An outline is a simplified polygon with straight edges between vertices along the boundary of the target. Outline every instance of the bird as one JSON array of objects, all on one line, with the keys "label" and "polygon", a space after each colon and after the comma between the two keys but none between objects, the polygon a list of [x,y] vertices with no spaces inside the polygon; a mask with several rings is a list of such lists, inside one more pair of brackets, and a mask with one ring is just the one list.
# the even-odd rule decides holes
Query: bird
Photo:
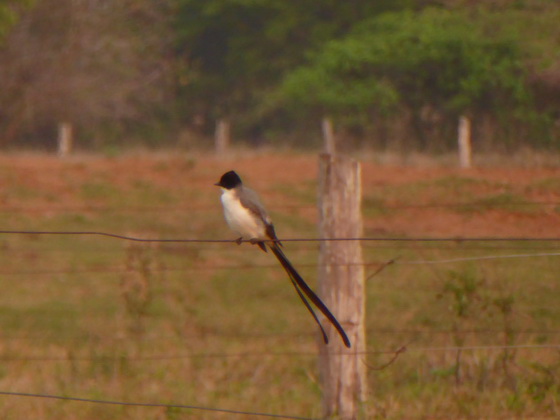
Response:
[{"label": "bird", "polygon": [[232,170],[223,174],[218,182],[213,185],[220,187],[222,191],[221,198],[225,219],[230,229],[240,235],[236,242],[240,244],[245,241],[258,245],[261,250],[265,252],[270,249],[288,275],[298,295],[312,316],[319,327],[325,344],[329,344],[329,339],[323,327],[309,301],[324,315],[337,331],[346,347],[351,348],[351,343],[346,333],[338,321],[323,302],[307,284],[285,255],[282,249],[282,245],[276,234],[272,221],[258,195],[255,191],[245,186],[237,173]]}]

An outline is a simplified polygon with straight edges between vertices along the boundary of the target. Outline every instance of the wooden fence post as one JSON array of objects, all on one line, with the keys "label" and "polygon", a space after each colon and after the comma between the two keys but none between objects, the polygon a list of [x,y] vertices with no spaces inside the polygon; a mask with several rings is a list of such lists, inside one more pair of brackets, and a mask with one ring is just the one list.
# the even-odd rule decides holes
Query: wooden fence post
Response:
[{"label": "wooden fence post", "polygon": [[72,125],[67,122],[61,122],[58,127],[58,135],[57,144],[58,156],[62,158],[66,157],[71,153],[73,144],[73,134]]},{"label": "wooden fence post", "polygon": [[325,148],[325,153],[335,155],[336,149],[336,143],[334,130],[332,122],[330,118],[324,117],[322,120],[321,125],[323,136]]},{"label": "wooden fence post", "polygon": [[[361,243],[357,241],[323,241],[320,246],[319,267],[319,294],[344,328],[352,344],[352,348],[346,349],[333,327],[324,323],[330,338],[329,345],[320,344],[320,377],[323,390],[323,408],[325,417],[337,416],[344,420],[357,418],[361,408],[361,403],[365,401],[367,388],[365,366],[363,362],[365,347],[365,285]],[[319,157],[319,222],[320,238],[347,238],[362,237],[361,199],[361,168],[359,163],[351,159],[324,154]]]},{"label": "wooden fence post", "polygon": [[459,119],[458,132],[458,137],[459,159],[461,168],[470,168],[472,165],[472,158],[471,135],[471,123],[469,118],[465,116],[461,116]]},{"label": "wooden fence post", "polygon": [[222,118],[217,121],[215,133],[215,150],[217,155],[221,156],[225,155],[229,147],[230,139],[230,122],[226,119]]}]

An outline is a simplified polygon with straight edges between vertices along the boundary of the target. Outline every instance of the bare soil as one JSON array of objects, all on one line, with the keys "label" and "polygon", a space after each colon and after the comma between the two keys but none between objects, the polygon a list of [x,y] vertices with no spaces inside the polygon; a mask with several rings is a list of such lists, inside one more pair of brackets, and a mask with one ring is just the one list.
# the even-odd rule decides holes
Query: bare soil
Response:
[{"label": "bare soil", "polygon": [[[515,237],[526,236],[543,238],[560,235],[560,168],[489,168],[465,170],[441,167],[408,167],[382,166],[363,161],[363,186],[366,233],[413,236],[448,236],[469,237],[494,236]],[[4,206],[30,205],[69,208],[93,203],[77,200],[76,189],[89,182],[103,181],[121,188],[145,181],[180,197],[184,192],[201,191],[204,196],[213,194],[213,184],[225,170],[236,169],[249,185],[260,191],[271,210],[291,204],[290,189],[309,185],[309,194],[313,197],[313,186],[317,176],[317,157],[313,155],[248,155],[222,160],[206,156],[182,154],[141,154],[113,158],[94,156],[79,156],[64,160],[51,156],[29,154],[0,156],[0,204]],[[18,186],[28,194],[15,194],[3,187],[8,184]],[[377,211],[375,217],[367,217],[368,210]],[[202,199],[200,204],[211,206],[213,202]],[[285,185],[282,192],[270,186]],[[315,211],[302,212],[314,218]]]}]

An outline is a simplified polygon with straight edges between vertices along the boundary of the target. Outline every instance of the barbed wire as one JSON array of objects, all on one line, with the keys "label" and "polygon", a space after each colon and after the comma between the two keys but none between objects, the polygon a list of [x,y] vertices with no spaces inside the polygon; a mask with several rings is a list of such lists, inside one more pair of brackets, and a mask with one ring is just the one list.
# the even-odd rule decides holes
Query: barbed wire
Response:
[{"label": "barbed wire", "polygon": [[[552,242],[560,242],[560,237],[468,237],[454,236],[452,237],[347,237],[325,238],[282,238],[281,242],[344,242],[351,241],[374,242],[456,242],[460,243],[465,242],[529,242],[533,241]],[[176,243],[233,243],[238,244],[242,242],[251,243],[250,241],[240,241],[236,239],[213,239],[149,238],[143,238],[101,231],[53,231],[31,230],[0,230],[0,235],[42,235],[65,236],[98,236],[137,242]]]},{"label": "barbed wire", "polygon": [[[207,352],[203,353],[144,355],[124,356],[120,354],[116,356],[101,355],[91,356],[77,356],[73,355],[61,356],[0,356],[0,361],[5,362],[89,362],[126,361],[137,362],[178,360],[204,358],[213,359],[240,358],[267,357],[317,357],[319,353],[318,349],[314,351],[263,351],[231,352]],[[442,346],[401,346],[396,350],[353,351],[329,352],[330,356],[350,357],[359,356],[374,356],[387,355],[396,356],[405,352],[430,352],[485,351],[520,350],[560,350],[560,344],[520,344],[514,345],[491,344],[486,345]]]},{"label": "barbed wire", "polygon": [[[128,336],[120,334],[112,336],[106,334],[101,336],[95,333],[87,334],[72,334],[64,335],[58,332],[56,336],[48,335],[0,335],[0,339],[6,341],[18,341],[22,340],[29,341],[67,341],[71,340],[80,341],[91,340],[92,342],[99,341],[133,341],[137,342],[171,340],[175,341],[188,340],[195,338],[205,338],[209,337],[251,339],[296,338],[313,337],[315,333],[291,332],[264,332],[254,331],[250,332],[208,331],[207,332],[183,333],[176,335],[158,335]],[[418,336],[425,335],[451,335],[459,333],[466,335],[503,334],[505,330],[488,328],[474,329],[462,329],[458,331],[453,329],[392,329],[370,328],[366,331],[366,335],[414,335]],[[516,335],[555,335],[560,334],[560,329],[532,329],[508,329],[508,333]]]},{"label": "barbed wire", "polygon": [[442,346],[416,347],[407,349],[410,351],[427,351],[431,352],[440,351],[467,351],[490,350],[522,350],[520,349],[539,350],[547,349],[556,350],[560,350],[560,344],[519,344],[517,345],[477,345],[455,346]]},{"label": "barbed wire", "polygon": [[112,405],[134,407],[157,408],[180,409],[185,409],[202,411],[215,412],[233,415],[241,415],[257,417],[275,418],[299,420],[316,420],[312,418],[289,415],[276,414],[228,409],[179,404],[149,403],[116,401],[65,396],[48,394],[32,393],[4,391],[0,391],[0,395],[15,397],[40,398],[43,399],[60,400],[85,403]]},{"label": "barbed wire", "polygon": [[[68,212],[73,211],[96,212],[112,211],[127,212],[176,212],[217,210],[216,204],[176,205],[162,205],[158,206],[150,205],[127,205],[89,204],[87,205],[46,205],[42,206],[36,205],[4,205],[0,208],[0,212],[6,213],[13,212]],[[394,210],[445,208],[476,208],[491,209],[507,207],[523,207],[540,206],[544,207],[553,206],[560,206],[560,201],[509,201],[505,203],[496,202],[496,203],[484,201],[484,196],[479,201],[461,202],[432,202],[420,204],[397,203],[393,204],[386,204],[382,203],[371,207]],[[306,205],[296,204],[275,205],[271,210],[276,211],[279,209],[317,209],[317,206],[313,204]]]},{"label": "barbed wire", "polygon": [[[373,273],[374,275],[389,265],[424,265],[445,264],[463,262],[481,261],[505,259],[519,259],[545,257],[556,257],[560,256],[560,252],[549,252],[545,253],[533,253],[479,256],[450,258],[446,259],[428,260],[410,260],[394,259],[387,261],[367,262],[329,263],[328,266],[339,266],[343,267],[352,266],[379,267],[379,270]],[[122,274],[135,271],[123,266],[77,269],[46,269],[24,270],[0,270],[0,275],[56,275],[79,274]],[[218,270],[253,270],[275,268],[278,264],[216,264],[201,266],[182,266],[178,267],[158,266],[152,268],[151,271],[156,272],[176,272],[195,271]],[[301,268],[313,268],[321,265],[317,263],[313,264],[306,263],[297,265]]]},{"label": "barbed wire", "polygon": [[[316,418],[255,412],[225,409],[178,404],[152,403],[125,402],[121,401],[94,399],[58,395],[8,391],[0,391],[0,395],[11,397],[19,397],[58,400],[83,403],[100,404],[120,406],[152,408],[183,409],[187,409],[205,411],[236,415],[241,415],[257,417],[276,418],[298,420],[320,420]],[[507,414],[505,415],[492,415],[491,419],[506,419],[510,420],[515,419],[522,419],[526,420],[531,419],[553,419],[558,418],[554,415],[546,416],[539,415],[537,416],[526,416],[518,417]],[[475,419],[481,418],[477,415],[461,415],[460,418]],[[430,419],[447,420],[449,417],[429,416]],[[424,414],[410,417],[408,418],[427,418]]]},{"label": "barbed wire", "polygon": [[[214,412],[226,414],[251,416],[256,417],[276,418],[298,420],[320,420],[316,418],[266,413],[207,407],[179,404],[151,403],[128,402],[85,398],[48,394],[7,391],[0,391],[0,395],[11,397],[19,397],[58,400],[82,403],[99,404],[120,406],[133,407],[156,408],[179,409],[187,409]],[[548,416],[527,416],[517,417],[510,414],[504,415],[492,415],[491,419],[541,419],[554,419],[558,417],[552,415]],[[468,416],[461,415],[460,418],[477,419],[481,416]],[[449,417],[432,416],[428,417],[432,419],[446,419]],[[417,415],[409,418],[425,418],[425,415]]]},{"label": "barbed wire", "polygon": [[476,261],[480,261],[502,259],[517,259],[543,257],[560,256],[560,252],[553,252],[549,253],[543,253],[521,254],[498,255],[494,255],[473,257],[465,257],[445,259],[431,260],[405,261],[395,261],[394,264],[407,264],[411,265],[430,264],[443,264],[461,262]]},{"label": "barbed wire", "polygon": [[41,235],[64,236],[98,236],[136,242],[147,242],[170,243],[236,243],[236,240],[230,239],[156,239],[142,238],[101,231],[47,231],[25,230],[0,230],[0,235]]},{"label": "barbed wire", "polygon": [[[560,245],[551,241],[541,243],[536,238],[531,241],[515,242],[509,243],[505,241],[483,242],[479,243],[473,242],[447,242],[428,243],[416,242],[412,239],[406,242],[376,241],[378,242],[368,241],[362,242],[362,248],[366,255],[380,250],[413,251],[418,251],[421,246],[422,251],[440,251],[450,253],[462,253],[467,251],[496,252],[517,251],[515,252],[548,251],[560,250]],[[58,253],[65,254],[69,253],[76,254],[94,252],[112,254],[119,249],[123,249],[117,241],[106,243],[102,239],[98,241],[87,241],[78,243],[69,241],[14,242],[8,245],[4,242],[4,249],[15,254],[19,251],[23,254],[31,249],[37,251],[54,254]],[[300,251],[318,252],[318,243],[308,242],[300,242],[297,247],[291,248]],[[175,250],[188,249],[193,245],[188,243],[172,243],[160,245],[159,251],[167,251],[170,246]],[[200,243],[196,245],[198,250],[209,250],[214,249],[215,243]],[[143,243],[131,242],[147,246],[152,244],[148,241]],[[36,239],[32,234],[24,240]],[[129,243],[123,240],[124,243]]]}]

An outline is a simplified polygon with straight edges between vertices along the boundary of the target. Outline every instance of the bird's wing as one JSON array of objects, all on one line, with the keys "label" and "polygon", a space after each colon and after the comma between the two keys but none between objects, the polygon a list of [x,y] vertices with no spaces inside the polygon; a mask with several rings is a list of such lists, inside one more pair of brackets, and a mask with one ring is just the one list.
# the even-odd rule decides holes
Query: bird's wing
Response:
[{"label": "bird's wing", "polygon": [[[265,233],[268,238],[273,241],[281,245],[276,235],[275,230],[270,217],[269,216],[257,193],[253,190],[247,187],[243,187],[243,193],[240,197],[241,204],[245,207],[255,215],[263,222],[265,229]],[[261,245],[261,250],[263,247]]]},{"label": "bird's wing", "polygon": [[243,187],[243,192],[240,197],[241,204],[255,215],[260,218],[265,225],[271,224],[271,220],[267,213],[265,208],[260,199],[257,193],[253,190],[247,187]]}]

